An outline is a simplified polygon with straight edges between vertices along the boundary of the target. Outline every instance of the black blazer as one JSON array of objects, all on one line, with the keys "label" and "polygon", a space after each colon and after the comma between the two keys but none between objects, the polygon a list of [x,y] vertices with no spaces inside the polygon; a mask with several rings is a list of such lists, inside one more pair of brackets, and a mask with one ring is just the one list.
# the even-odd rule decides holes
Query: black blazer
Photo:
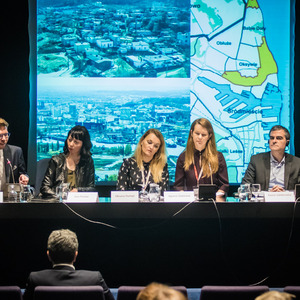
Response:
[{"label": "black blazer", "polygon": [[69,266],[57,266],[52,269],[48,269],[36,272],[31,272],[27,281],[26,288],[23,297],[24,300],[32,300],[35,287],[40,286],[80,286],[99,285],[103,288],[105,300],[115,300],[111,292],[105,282],[100,272],[96,271],[79,270],[75,270]]},{"label": "black blazer", "polygon": [[[252,156],[247,169],[241,183],[257,183],[261,184],[261,190],[267,191],[269,187],[270,175],[270,152],[266,152],[264,153],[260,153]],[[294,190],[296,184],[300,183],[300,158],[299,158],[285,152],[285,163],[284,182],[284,186],[285,190]]]},{"label": "black blazer", "polygon": [[[22,150],[20,147],[15,146],[7,144],[6,145],[3,150],[4,161],[6,177],[6,182],[9,183],[13,183],[13,182],[17,183],[19,182],[19,178],[21,174],[25,174],[27,176],[26,168]],[[10,161],[10,164],[7,162]],[[14,181],[13,179],[14,176]]]}]

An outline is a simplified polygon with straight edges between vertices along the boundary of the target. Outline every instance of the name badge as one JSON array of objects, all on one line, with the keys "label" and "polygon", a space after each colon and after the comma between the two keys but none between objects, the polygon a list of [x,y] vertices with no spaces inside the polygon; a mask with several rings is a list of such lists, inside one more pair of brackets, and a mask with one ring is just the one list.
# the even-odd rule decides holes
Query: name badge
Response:
[{"label": "name badge", "polygon": [[139,202],[139,192],[137,191],[111,191],[111,202],[120,202],[127,203],[125,202],[134,203]]},{"label": "name badge", "polygon": [[265,202],[295,202],[295,196],[294,192],[264,192]]},{"label": "name badge", "polygon": [[165,191],[164,194],[164,202],[176,202],[180,203],[185,202],[192,202],[195,200],[194,191]]},{"label": "name badge", "polygon": [[98,202],[98,192],[69,192],[67,198],[68,199],[63,202],[70,203],[91,203]]}]

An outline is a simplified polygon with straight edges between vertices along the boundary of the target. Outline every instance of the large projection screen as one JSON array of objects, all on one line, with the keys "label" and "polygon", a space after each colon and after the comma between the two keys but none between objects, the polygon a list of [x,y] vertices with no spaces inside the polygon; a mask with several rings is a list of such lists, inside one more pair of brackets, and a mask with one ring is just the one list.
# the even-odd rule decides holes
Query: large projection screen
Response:
[{"label": "large projection screen", "polygon": [[29,170],[32,176],[37,160],[55,155],[62,151],[64,141],[70,128],[78,124],[86,126],[91,135],[97,183],[115,181],[124,157],[131,156],[140,137],[148,128],[156,127],[163,133],[167,146],[170,181],[174,181],[176,162],[179,154],[184,151],[191,121],[204,116],[212,122],[216,134],[218,150],[225,155],[231,185],[240,182],[248,165],[251,155],[268,150],[268,132],[273,125],[280,124],[291,130],[291,142],[286,152],[294,153],[293,132],[293,84],[295,1],[264,0],[259,1],[225,0],[204,1],[168,0],[161,1],[111,0],[96,1],[90,0],[29,0],[30,16],[29,24],[30,44],[30,94],[31,108],[30,113]]}]

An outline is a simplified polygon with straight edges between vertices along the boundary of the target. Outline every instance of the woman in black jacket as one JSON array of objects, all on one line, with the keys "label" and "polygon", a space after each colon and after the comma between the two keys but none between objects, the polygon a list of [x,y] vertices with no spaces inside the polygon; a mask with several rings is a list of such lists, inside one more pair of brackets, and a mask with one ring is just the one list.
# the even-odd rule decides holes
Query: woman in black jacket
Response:
[{"label": "woman in black jacket", "polygon": [[56,187],[63,183],[70,183],[70,192],[90,191],[94,191],[95,185],[95,173],[94,164],[90,150],[92,146],[88,130],[83,126],[74,126],[69,132],[67,139],[65,139],[64,152],[52,157],[50,161],[44,178],[42,182],[40,191],[43,198],[51,197],[52,198],[56,196]]}]

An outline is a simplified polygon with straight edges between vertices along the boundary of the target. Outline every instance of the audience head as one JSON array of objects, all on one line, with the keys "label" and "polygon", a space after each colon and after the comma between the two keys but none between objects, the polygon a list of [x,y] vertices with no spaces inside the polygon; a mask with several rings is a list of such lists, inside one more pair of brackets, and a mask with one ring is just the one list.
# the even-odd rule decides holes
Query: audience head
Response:
[{"label": "audience head", "polygon": [[254,299],[257,300],[291,300],[297,298],[293,295],[285,292],[273,291],[268,291],[259,296]]},{"label": "audience head", "polygon": [[199,118],[194,121],[191,126],[188,138],[187,145],[187,149],[195,149],[201,151],[202,151],[207,148],[211,151],[212,149],[216,149],[215,135],[214,132],[212,125],[209,120],[208,120],[204,118]]},{"label": "audience head", "polygon": [[182,293],[166,285],[154,282],[145,287],[144,289],[140,291],[138,295],[136,300],[187,300],[186,296]]},{"label": "audience head", "polygon": [[90,135],[87,129],[83,126],[78,125],[74,127],[69,131],[66,141],[65,139],[64,151],[64,155],[69,153],[68,141],[74,140],[81,141],[82,145],[80,150],[80,154],[82,159],[86,159],[87,157],[91,156],[91,152],[90,151],[92,147],[92,144],[90,139]]},{"label": "audience head", "polygon": [[75,262],[78,252],[78,240],[76,234],[70,230],[65,229],[58,230],[52,231],[48,239],[47,246],[47,253],[50,260],[53,264],[58,264],[63,263],[72,264]]},{"label": "audience head", "polygon": [[0,149],[4,149],[8,141],[9,137],[8,126],[9,126],[8,122],[7,122],[2,118],[0,118]]}]

